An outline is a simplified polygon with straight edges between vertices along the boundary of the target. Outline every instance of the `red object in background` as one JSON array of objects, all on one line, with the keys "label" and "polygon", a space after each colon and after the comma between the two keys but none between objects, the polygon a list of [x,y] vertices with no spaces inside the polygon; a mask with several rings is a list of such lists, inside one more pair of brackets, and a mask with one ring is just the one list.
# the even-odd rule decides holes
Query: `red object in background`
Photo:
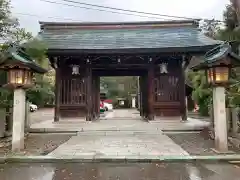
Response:
[{"label": "red object in background", "polygon": [[107,99],[102,102],[105,102],[111,104],[112,102],[112,100],[111,99]]},{"label": "red object in background", "polygon": [[103,108],[104,108],[104,104],[103,101],[100,101],[100,107]]},{"label": "red object in background", "polygon": [[196,106],[194,108],[194,112],[198,112],[199,111],[199,107],[196,103],[194,106]]}]

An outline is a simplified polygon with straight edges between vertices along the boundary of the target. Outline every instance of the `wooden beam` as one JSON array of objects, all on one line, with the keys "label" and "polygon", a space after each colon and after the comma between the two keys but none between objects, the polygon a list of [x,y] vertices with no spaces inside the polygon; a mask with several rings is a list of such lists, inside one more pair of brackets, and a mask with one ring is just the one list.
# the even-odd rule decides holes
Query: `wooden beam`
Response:
[{"label": "wooden beam", "polygon": [[47,51],[48,56],[57,56],[70,54],[73,56],[84,54],[94,55],[95,54],[99,55],[100,54],[110,54],[114,55],[119,54],[150,54],[148,55],[155,54],[160,54],[158,53],[165,54],[173,53],[178,54],[186,53],[197,54],[204,54],[208,51],[217,46],[214,43],[213,45],[204,46],[200,46],[180,47],[174,47],[154,48],[131,48],[127,49],[123,48],[117,49],[48,49],[48,53]]},{"label": "wooden beam", "polygon": [[93,74],[97,76],[142,76],[146,71],[146,69],[137,70],[133,68],[134,69],[129,68],[131,69],[121,70],[117,69],[107,70],[108,69],[102,70],[93,70]]}]

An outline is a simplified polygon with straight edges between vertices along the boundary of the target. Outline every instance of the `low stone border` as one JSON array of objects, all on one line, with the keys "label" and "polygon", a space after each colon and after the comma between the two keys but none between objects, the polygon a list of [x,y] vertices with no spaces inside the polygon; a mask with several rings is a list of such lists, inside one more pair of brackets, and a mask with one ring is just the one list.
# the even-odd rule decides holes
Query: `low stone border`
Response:
[{"label": "low stone border", "polygon": [[130,156],[126,157],[122,156],[98,156],[94,157],[88,156],[67,156],[61,157],[41,156],[12,156],[0,157],[0,162],[1,164],[6,163],[104,163],[108,162],[121,163],[151,163],[172,162],[205,162],[240,162],[240,155],[217,155],[213,156],[145,156],[147,157],[141,156]]},{"label": "low stone border", "polygon": [[56,129],[52,128],[29,128],[28,131],[30,133],[76,133],[80,131],[78,130],[74,130],[60,129],[54,128]]}]

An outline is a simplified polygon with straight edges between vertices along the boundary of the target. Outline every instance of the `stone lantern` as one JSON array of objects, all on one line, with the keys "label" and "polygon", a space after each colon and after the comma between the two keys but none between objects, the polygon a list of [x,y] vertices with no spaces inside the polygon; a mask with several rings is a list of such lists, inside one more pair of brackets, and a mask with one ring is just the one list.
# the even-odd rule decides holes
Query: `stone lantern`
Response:
[{"label": "stone lantern", "polygon": [[3,52],[3,59],[1,59],[0,68],[1,69],[7,72],[7,82],[2,86],[14,91],[13,113],[12,142],[12,151],[18,151],[24,148],[24,130],[25,116],[26,98],[25,89],[29,88],[34,86],[33,81],[33,73],[40,73],[42,74],[48,71],[42,68],[37,64],[25,53],[23,49],[14,46],[10,46],[10,48]]},{"label": "stone lantern", "polygon": [[204,57],[203,56],[204,61],[193,67],[191,67],[194,71],[199,70],[205,70],[208,84],[213,88],[213,99],[214,121],[215,144],[216,151],[221,152],[227,152],[228,150],[227,124],[226,112],[225,97],[225,88],[229,83],[231,68],[235,67],[240,65],[240,57],[232,51],[231,47],[228,43],[224,43],[206,53]]}]

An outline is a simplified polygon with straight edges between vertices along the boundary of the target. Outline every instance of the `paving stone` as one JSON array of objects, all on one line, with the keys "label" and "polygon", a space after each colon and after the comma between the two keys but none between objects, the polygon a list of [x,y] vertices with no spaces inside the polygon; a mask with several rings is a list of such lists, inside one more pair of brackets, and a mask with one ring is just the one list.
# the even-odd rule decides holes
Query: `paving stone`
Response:
[{"label": "paving stone", "polygon": [[165,135],[161,134],[160,135],[156,135],[154,139],[152,139],[152,136],[148,139],[146,135],[142,140],[142,136],[135,136],[131,135],[127,136],[118,136],[108,137],[110,136],[95,137],[91,136],[92,138],[85,139],[85,138],[80,136],[76,136],[72,137],[69,141],[63,144],[50,154],[52,157],[56,153],[58,157],[61,153],[62,156],[67,155],[82,155],[90,156],[89,155],[95,156],[93,155],[101,154],[108,157],[115,156],[122,156],[126,157],[137,156],[147,156],[152,155],[150,156],[173,155],[188,155],[188,153],[184,151],[181,147],[176,144],[169,138]]},{"label": "paving stone", "polygon": [[111,112],[107,112],[105,117],[101,117],[99,121],[92,122],[76,121],[71,120],[63,122],[55,123],[52,121],[46,121],[30,125],[35,130],[45,128],[45,131],[54,131],[58,132],[65,131],[78,131],[77,136],[74,136],[49,154],[51,156],[79,156],[95,158],[100,157],[136,157],[158,157],[168,155],[168,156],[187,155],[189,154],[167,136],[163,134],[162,130],[190,130],[201,129],[209,124],[206,122],[190,118],[188,122],[183,122],[176,120],[170,120],[152,121],[149,123],[142,120],[136,110],[115,110]]}]

